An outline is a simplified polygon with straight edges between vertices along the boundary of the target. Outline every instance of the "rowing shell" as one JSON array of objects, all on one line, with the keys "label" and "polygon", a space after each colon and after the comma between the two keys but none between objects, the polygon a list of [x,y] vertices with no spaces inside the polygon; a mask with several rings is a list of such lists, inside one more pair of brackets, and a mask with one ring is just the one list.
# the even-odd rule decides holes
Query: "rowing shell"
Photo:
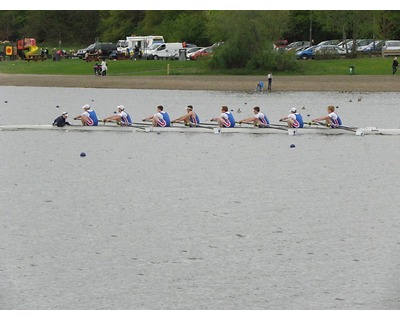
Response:
[{"label": "rowing shell", "polygon": [[103,126],[105,125],[97,126],[91,126],[73,125],[60,127],[49,125],[0,125],[0,131],[9,131],[32,130],[44,130],[67,131],[106,131],[131,132],[135,131],[139,128],[142,126],[135,126],[123,127],[115,125],[111,125]]},{"label": "rowing shell", "polygon": [[145,132],[154,132],[158,133],[165,132],[171,132],[186,133],[190,132],[197,133],[214,133],[218,134],[235,133],[267,134],[285,134],[293,136],[308,134],[337,135],[356,135],[360,136],[367,135],[400,135],[400,129],[379,129],[375,127],[357,128],[358,129],[348,128],[336,128],[334,129],[326,127],[309,127],[296,129],[290,128],[283,128],[271,127],[267,128],[249,127],[219,128],[189,127],[146,127],[138,129]]},{"label": "rowing shell", "polygon": [[87,126],[81,126],[75,125],[60,127],[49,125],[0,125],[0,131],[40,130],[73,131],[102,131],[125,132],[134,132],[138,131],[145,132],[153,132],[157,133],[166,132],[189,133],[210,133],[223,134],[230,133],[263,134],[277,134],[296,135],[311,134],[334,135],[356,135],[360,136],[367,135],[400,135],[400,129],[380,129],[375,127],[357,128],[337,128],[333,129],[326,127],[307,127],[298,129],[278,127],[263,128],[253,127],[218,128],[214,127],[188,127],[184,126],[162,127],[153,127],[142,125],[136,125],[127,127],[123,127],[115,125]]}]

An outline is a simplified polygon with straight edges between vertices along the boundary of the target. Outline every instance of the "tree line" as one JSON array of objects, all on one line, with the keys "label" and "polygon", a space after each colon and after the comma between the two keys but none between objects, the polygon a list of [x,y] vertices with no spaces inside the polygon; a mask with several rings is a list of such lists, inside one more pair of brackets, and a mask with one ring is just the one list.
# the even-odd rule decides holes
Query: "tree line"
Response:
[{"label": "tree line", "polygon": [[8,40],[14,41],[23,37],[35,37],[39,45],[78,47],[87,46],[95,40],[115,42],[130,35],[162,35],[167,42],[180,42],[193,43],[199,46],[207,46],[219,41],[225,43],[213,62],[215,66],[228,68],[241,67],[254,68],[265,67],[273,61],[272,68],[287,64],[284,58],[273,54],[271,50],[272,44],[279,39],[286,39],[290,42],[295,41],[312,41],[316,43],[324,40],[365,38],[378,39],[400,39],[400,11],[346,11],[342,10],[334,11],[305,10],[301,11],[280,10],[270,11],[236,11],[232,10],[222,11],[198,10],[194,11],[182,10],[116,11],[104,10],[59,10],[55,11],[47,10],[21,10],[19,11],[0,11],[0,41]]}]

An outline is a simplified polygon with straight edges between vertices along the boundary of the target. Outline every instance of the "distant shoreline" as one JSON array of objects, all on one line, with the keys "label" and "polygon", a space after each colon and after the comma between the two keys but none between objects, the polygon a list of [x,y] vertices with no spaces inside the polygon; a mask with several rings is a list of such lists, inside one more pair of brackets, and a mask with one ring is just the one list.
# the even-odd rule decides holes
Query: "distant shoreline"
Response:
[{"label": "distant shoreline", "polygon": [[[4,74],[0,73],[0,86],[58,87],[99,88],[143,89],[188,90],[233,91],[240,92],[254,92],[256,86],[259,81],[263,81],[266,89],[267,83],[266,77],[260,76],[167,76],[114,76],[110,75],[105,77],[82,75],[47,75],[13,74]],[[375,76],[353,75],[344,75],[342,76],[274,76],[272,86],[272,91],[282,92],[297,91],[330,92],[400,92],[400,75]]]}]

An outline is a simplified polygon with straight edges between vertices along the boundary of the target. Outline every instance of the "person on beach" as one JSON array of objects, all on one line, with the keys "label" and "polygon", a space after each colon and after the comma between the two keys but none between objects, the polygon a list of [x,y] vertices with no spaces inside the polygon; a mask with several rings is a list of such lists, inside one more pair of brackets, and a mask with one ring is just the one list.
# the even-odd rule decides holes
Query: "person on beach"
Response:
[{"label": "person on beach", "polygon": [[120,125],[123,126],[130,126],[132,125],[132,121],[130,116],[127,112],[126,114],[125,108],[123,105],[119,105],[118,107],[117,105],[117,113],[111,116],[104,118],[103,121],[104,123],[109,122],[115,122]]},{"label": "person on beach", "polygon": [[54,126],[61,127],[65,127],[63,126],[67,125],[69,126],[70,124],[67,120],[68,114],[67,112],[63,112],[61,115],[54,120],[52,125]]},{"label": "person on beach", "polygon": [[159,105],[157,108],[157,113],[156,113],[153,115],[143,119],[142,121],[152,121],[152,126],[155,127],[170,127],[170,118],[168,114],[168,113],[163,110],[163,106]]},{"label": "person on beach", "polygon": [[218,117],[212,118],[211,121],[216,121],[218,122],[218,126],[222,128],[223,127],[235,127],[235,120],[233,116],[229,111],[228,107],[226,106],[222,106],[221,109],[222,112],[220,116]]},{"label": "person on beach", "polygon": [[239,121],[239,124],[246,123],[254,123],[255,126],[261,127],[266,128],[264,127],[269,127],[270,122],[269,121],[267,117],[264,113],[260,112],[260,108],[257,106],[253,108],[254,116],[252,117],[246,118],[242,120]]},{"label": "person on beach", "polygon": [[94,71],[94,75],[96,75],[94,76],[101,75],[101,65],[100,65],[96,62],[93,68]]},{"label": "person on beach", "polygon": [[272,74],[271,72],[267,75],[268,87],[267,85],[267,90],[270,91],[272,90]]},{"label": "person on beach", "polygon": [[314,122],[325,121],[326,125],[331,127],[332,128],[336,128],[342,125],[342,121],[338,115],[333,111],[335,111],[335,107],[331,105],[327,107],[328,115],[313,119],[312,122]]},{"label": "person on beach", "polygon": [[304,126],[303,118],[302,118],[301,114],[297,112],[296,108],[291,108],[290,114],[286,117],[280,119],[279,121],[286,121],[289,128],[303,128]]},{"label": "person on beach", "polygon": [[264,87],[264,85],[263,81],[259,81],[257,84],[255,91],[259,91],[259,92],[263,91]]},{"label": "person on beach", "polygon": [[82,125],[91,126],[97,126],[98,124],[98,119],[95,111],[91,109],[89,104],[87,104],[82,107],[84,110],[84,112],[82,114],[75,117],[74,116],[74,120],[81,120]]},{"label": "person on beach", "polygon": [[101,62],[101,74],[102,76],[106,76],[108,68],[105,59]]},{"label": "person on beach", "polygon": [[396,58],[395,56],[392,64],[392,75],[393,75],[397,72],[398,66],[397,56]]},{"label": "person on beach", "polygon": [[188,105],[186,108],[186,114],[170,122],[173,123],[179,122],[183,121],[185,125],[189,126],[191,125],[193,126],[198,125],[200,124],[200,120],[197,114],[193,111],[193,107],[192,105]]}]

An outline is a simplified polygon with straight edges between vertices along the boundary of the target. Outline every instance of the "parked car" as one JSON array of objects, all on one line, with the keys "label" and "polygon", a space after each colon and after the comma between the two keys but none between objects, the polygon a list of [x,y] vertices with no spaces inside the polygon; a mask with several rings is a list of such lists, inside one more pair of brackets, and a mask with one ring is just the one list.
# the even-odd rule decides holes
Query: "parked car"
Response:
[{"label": "parked car", "polygon": [[183,47],[182,43],[178,42],[174,43],[162,43],[154,44],[151,46],[146,50],[144,50],[143,57],[144,59],[149,60],[169,59],[173,59],[175,54],[180,51],[179,50],[179,49],[183,49]]},{"label": "parked car", "polygon": [[384,57],[392,55],[396,55],[400,54],[400,40],[387,40],[382,48],[382,54]]},{"label": "parked car", "polygon": [[338,40],[325,40],[327,41],[323,41],[317,44],[317,46],[328,45],[337,45],[341,42]]},{"label": "parked car", "polygon": [[347,39],[337,44],[341,47],[348,50],[349,52],[352,51],[353,47],[354,44],[355,46],[355,50],[358,51],[360,51],[357,49],[361,46],[365,46],[368,45],[374,41],[373,39],[357,39],[354,43],[354,40],[352,39]]},{"label": "parked car", "polygon": [[337,56],[340,55],[346,55],[346,50],[336,45],[318,45],[316,49],[314,51],[314,55]]},{"label": "parked car", "polygon": [[339,56],[344,55],[346,54],[346,50],[336,45],[316,45],[303,50],[301,50],[296,53],[296,58],[299,59],[314,59],[317,55],[320,56]]},{"label": "parked car", "polygon": [[364,53],[370,54],[373,53],[378,53],[382,52],[382,49],[384,45],[385,41],[381,40],[376,40],[365,46],[361,46],[357,48],[357,51]]},{"label": "parked car", "polygon": [[300,50],[296,52],[296,59],[302,59],[304,60],[309,59],[313,59],[315,55],[314,52],[314,51],[317,47],[317,45],[313,46],[312,46],[303,50]]},{"label": "parked car", "polygon": [[213,52],[213,48],[211,47],[206,47],[196,51],[196,52],[190,55],[190,60],[197,60],[199,58],[204,58],[212,56]]},{"label": "parked car", "polygon": [[97,42],[99,43],[94,43],[88,46],[87,48],[78,50],[76,56],[80,58],[80,59],[84,58],[87,54],[92,55],[98,53],[96,52],[101,52],[101,54],[99,54],[99,58],[108,58],[111,53],[115,50],[117,50],[116,44],[112,43],[103,43]]},{"label": "parked car", "polygon": [[94,44],[92,44],[87,47],[83,49],[79,49],[76,54],[76,56],[80,58],[81,59],[85,56],[86,52],[91,51],[94,49]]},{"label": "parked car", "polygon": [[344,48],[342,49],[346,49],[346,46],[349,51],[351,50],[353,40],[351,39],[347,39],[342,41],[338,44],[338,46]]},{"label": "parked car", "polygon": [[288,45],[288,41],[286,40],[279,40],[274,43],[274,48],[277,50],[281,50],[285,49]]},{"label": "parked car", "polygon": [[301,48],[305,48],[303,49],[310,47],[310,42],[308,41],[297,41],[289,44],[285,49],[287,51],[295,50]]},{"label": "parked car", "polygon": [[[195,53],[197,51],[203,48],[204,47],[200,47],[194,46],[196,47],[190,47],[188,48],[187,46],[186,51],[186,59],[190,60],[190,55]],[[175,60],[179,60],[179,51],[174,54],[174,58]]]}]

